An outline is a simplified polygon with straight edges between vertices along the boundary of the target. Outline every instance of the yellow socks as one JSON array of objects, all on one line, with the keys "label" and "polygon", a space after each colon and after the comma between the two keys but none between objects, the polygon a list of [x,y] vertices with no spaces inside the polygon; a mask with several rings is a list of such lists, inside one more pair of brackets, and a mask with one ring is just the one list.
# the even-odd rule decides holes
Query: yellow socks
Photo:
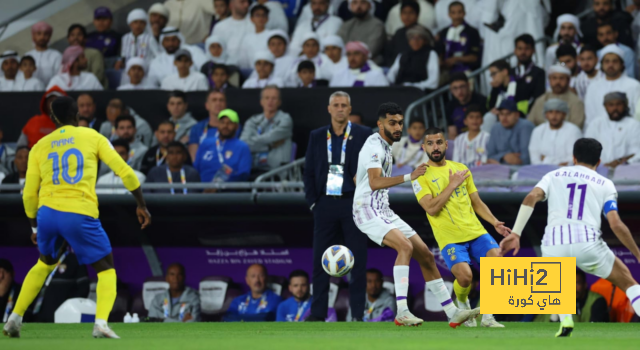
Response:
[{"label": "yellow socks", "polygon": [[469,294],[471,290],[471,283],[468,287],[463,287],[458,283],[457,279],[453,282],[453,287],[458,301],[462,303],[466,303]]},{"label": "yellow socks", "polygon": [[97,274],[98,278],[97,288],[96,289],[97,299],[96,320],[100,319],[106,322],[113,307],[117,294],[117,278],[115,269],[108,269]]},{"label": "yellow socks", "polygon": [[55,269],[56,265],[48,265],[39,259],[35,266],[29,271],[24,280],[20,293],[12,312],[22,317],[29,306],[37,296],[49,274]]}]

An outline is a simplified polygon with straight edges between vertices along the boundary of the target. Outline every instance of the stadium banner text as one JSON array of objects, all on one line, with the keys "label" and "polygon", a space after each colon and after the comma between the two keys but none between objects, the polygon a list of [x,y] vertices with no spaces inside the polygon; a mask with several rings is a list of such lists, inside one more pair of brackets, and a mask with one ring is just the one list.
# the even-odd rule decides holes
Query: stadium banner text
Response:
[{"label": "stadium banner text", "polygon": [[572,257],[553,258],[545,257],[480,257],[480,284],[482,292],[480,296],[480,306],[482,314],[574,314],[576,310],[576,259]]}]

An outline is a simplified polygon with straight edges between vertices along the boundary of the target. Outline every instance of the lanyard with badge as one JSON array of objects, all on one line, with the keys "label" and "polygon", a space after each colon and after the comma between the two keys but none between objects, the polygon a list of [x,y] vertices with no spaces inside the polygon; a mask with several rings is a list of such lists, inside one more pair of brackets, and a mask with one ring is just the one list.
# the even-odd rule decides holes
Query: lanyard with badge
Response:
[{"label": "lanyard with badge", "polygon": [[129,156],[127,162],[128,166],[129,164],[130,166],[133,161],[133,158],[135,154],[135,149],[131,149],[129,153]]},{"label": "lanyard with badge", "polygon": [[[251,301],[251,295],[248,295],[245,301],[245,303],[241,304],[240,307],[239,313],[244,314],[247,312],[249,305]],[[259,313],[259,311],[267,306],[266,297],[266,293],[263,293],[260,300],[259,304],[256,310],[256,313]]]},{"label": "lanyard with badge", "polygon": [[366,310],[365,311],[363,319],[364,322],[366,322],[369,320],[370,320],[371,315],[373,312],[375,305],[376,302],[373,302],[370,307]]},{"label": "lanyard with badge", "polygon": [[302,316],[305,309],[308,303],[308,300],[307,300],[300,306],[298,308],[296,316],[294,322],[299,322],[301,317]]},{"label": "lanyard with badge", "polygon": [[[181,168],[180,173],[181,184],[186,184],[186,178],[184,168]],[[173,181],[171,172],[167,166],[166,170],[168,182],[169,184],[173,184]],[[174,188],[171,188],[170,191],[172,195],[175,194]],[[187,188],[183,188],[183,194],[187,194]]]},{"label": "lanyard with badge", "polygon": [[219,161],[220,167],[214,176],[213,182],[224,182],[228,181],[229,177],[233,173],[233,169],[224,163],[223,149],[226,142],[227,141],[221,142],[219,138],[216,139],[216,148]]},{"label": "lanyard with badge", "polygon": [[332,164],[332,137],[330,131],[331,125],[327,131],[327,146],[329,170],[328,174],[326,195],[331,196],[342,196],[342,187],[344,179],[344,167],[346,155],[346,147],[351,128],[351,122],[349,121],[344,134],[342,145],[340,163],[339,165]]},{"label": "lanyard with badge", "polygon": [[118,137],[116,133],[116,129],[113,125],[111,129],[110,141],[112,141],[116,139]]},{"label": "lanyard with badge", "polygon": [[157,166],[161,165],[164,161],[166,157],[167,153],[165,152],[162,153],[162,157],[160,157],[160,148],[159,146],[156,152],[156,166]]},{"label": "lanyard with badge", "polygon": [[2,322],[6,323],[13,309],[14,299],[15,290],[15,286],[13,286],[9,294]]},{"label": "lanyard with badge", "polygon": [[[204,128],[204,130],[199,140],[199,144],[203,144],[202,143],[207,137],[209,126],[207,123]],[[218,135],[218,133],[216,133],[216,138]]]}]

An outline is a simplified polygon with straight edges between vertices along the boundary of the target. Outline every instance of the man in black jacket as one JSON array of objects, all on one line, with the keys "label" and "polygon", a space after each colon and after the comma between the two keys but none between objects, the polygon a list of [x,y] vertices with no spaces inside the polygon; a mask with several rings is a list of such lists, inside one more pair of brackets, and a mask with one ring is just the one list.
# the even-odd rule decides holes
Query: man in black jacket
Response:
[{"label": "man in black jacket", "polygon": [[366,140],[373,132],[370,128],[351,123],[349,117],[351,110],[350,96],[345,92],[337,91],[330,96],[328,110],[332,118],[330,125],[322,127],[311,132],[306,154],[304,178],[306,201],[314,215],[313,300],[309,321],[324,321],[327,315],[330,276],[324,272],[321,262],[323,253],[329,246],[341,243],[340,237],[354,255],[355,261],[349,288],[351,315],[363,315],[365,302],[367,251],[367,237],[356,227],[352,217],[353,198],[355,190],[354,178],[357,170],[359,152]]},{"label": "man in black jacket", "polygon": [[593,0],[593,8],[594,12],[582,20],[580,26],[584,35],[583,40],[584,43],[597,47],[598,49],[602,47],[597,38],[597,29],[599,24],[605,23],[609,22],[619,34],[618,38],[618,42],[630,47],[635,47],[633,37],[631,30],[631,25],[633,21],[633,17],[627,12],[619,9],[614,11],[613,4],[613,0]]}]

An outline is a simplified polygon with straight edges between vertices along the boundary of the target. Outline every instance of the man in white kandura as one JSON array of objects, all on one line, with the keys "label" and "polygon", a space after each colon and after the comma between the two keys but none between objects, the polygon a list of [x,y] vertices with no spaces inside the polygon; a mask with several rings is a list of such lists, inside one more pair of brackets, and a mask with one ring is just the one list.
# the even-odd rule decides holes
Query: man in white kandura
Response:
[{"label": "man in white kandura", "polygon": [[[518,253],[521,234],[534,209],[535,203],[548,199],[548,218],[541,248],[543,257],[575,257],[577,266],[584,271],[608,280],[621,289],[625,291],[636,314],[640,316],[640,285],[635,281],[626,265],[612,252],[601,237],[601,213],[603,213],[615,235],[640,263],[640,250],[636,244],[627,226],[622,222],[618,213],[617,192],[612,181],[598,174],[595,170],[599,164],[602,146],[596,139],[580,138],[573,146],[573,166],[561,168],[548,173],[525,198],[520,208],[512,233],[500,243],[503,254],[515,248],[514,255]],[[571,313],[560,315],[561,326],[555,337],[571,336],[574,325]]]},{"label": "man in white kandura", "polygon": [[464,310],[456,308],[451,299],[451,294],[446,287],[436,266],[433,254],[415,231],[390,209],[388,193],[390,187],[414,180],[425,173],[427,164],[421,164],[412,173],[401,176],[391,177],[392,159],[391,145],[401,139],[404,119],[402,110],[397,104],[389,102],[381,104],[378,110],[378,122],[379,132],[372,135],[366,141],[359,154],[353,209],[353,216],[356,226],[372,240],[379,245],[392,247],[398,254],[393,272],[395,284],[397,311],[395,324],[399,326],[420,326],[423,320],[414,316],[409,310],[407,304],[407,296],[409,284],[409,264],[412,257],[419,263],[426,285],[436,297],[443,307],[449,319],[449,325],[454,328],[475,317],[480,313],[479,307],[473,310]]}]

